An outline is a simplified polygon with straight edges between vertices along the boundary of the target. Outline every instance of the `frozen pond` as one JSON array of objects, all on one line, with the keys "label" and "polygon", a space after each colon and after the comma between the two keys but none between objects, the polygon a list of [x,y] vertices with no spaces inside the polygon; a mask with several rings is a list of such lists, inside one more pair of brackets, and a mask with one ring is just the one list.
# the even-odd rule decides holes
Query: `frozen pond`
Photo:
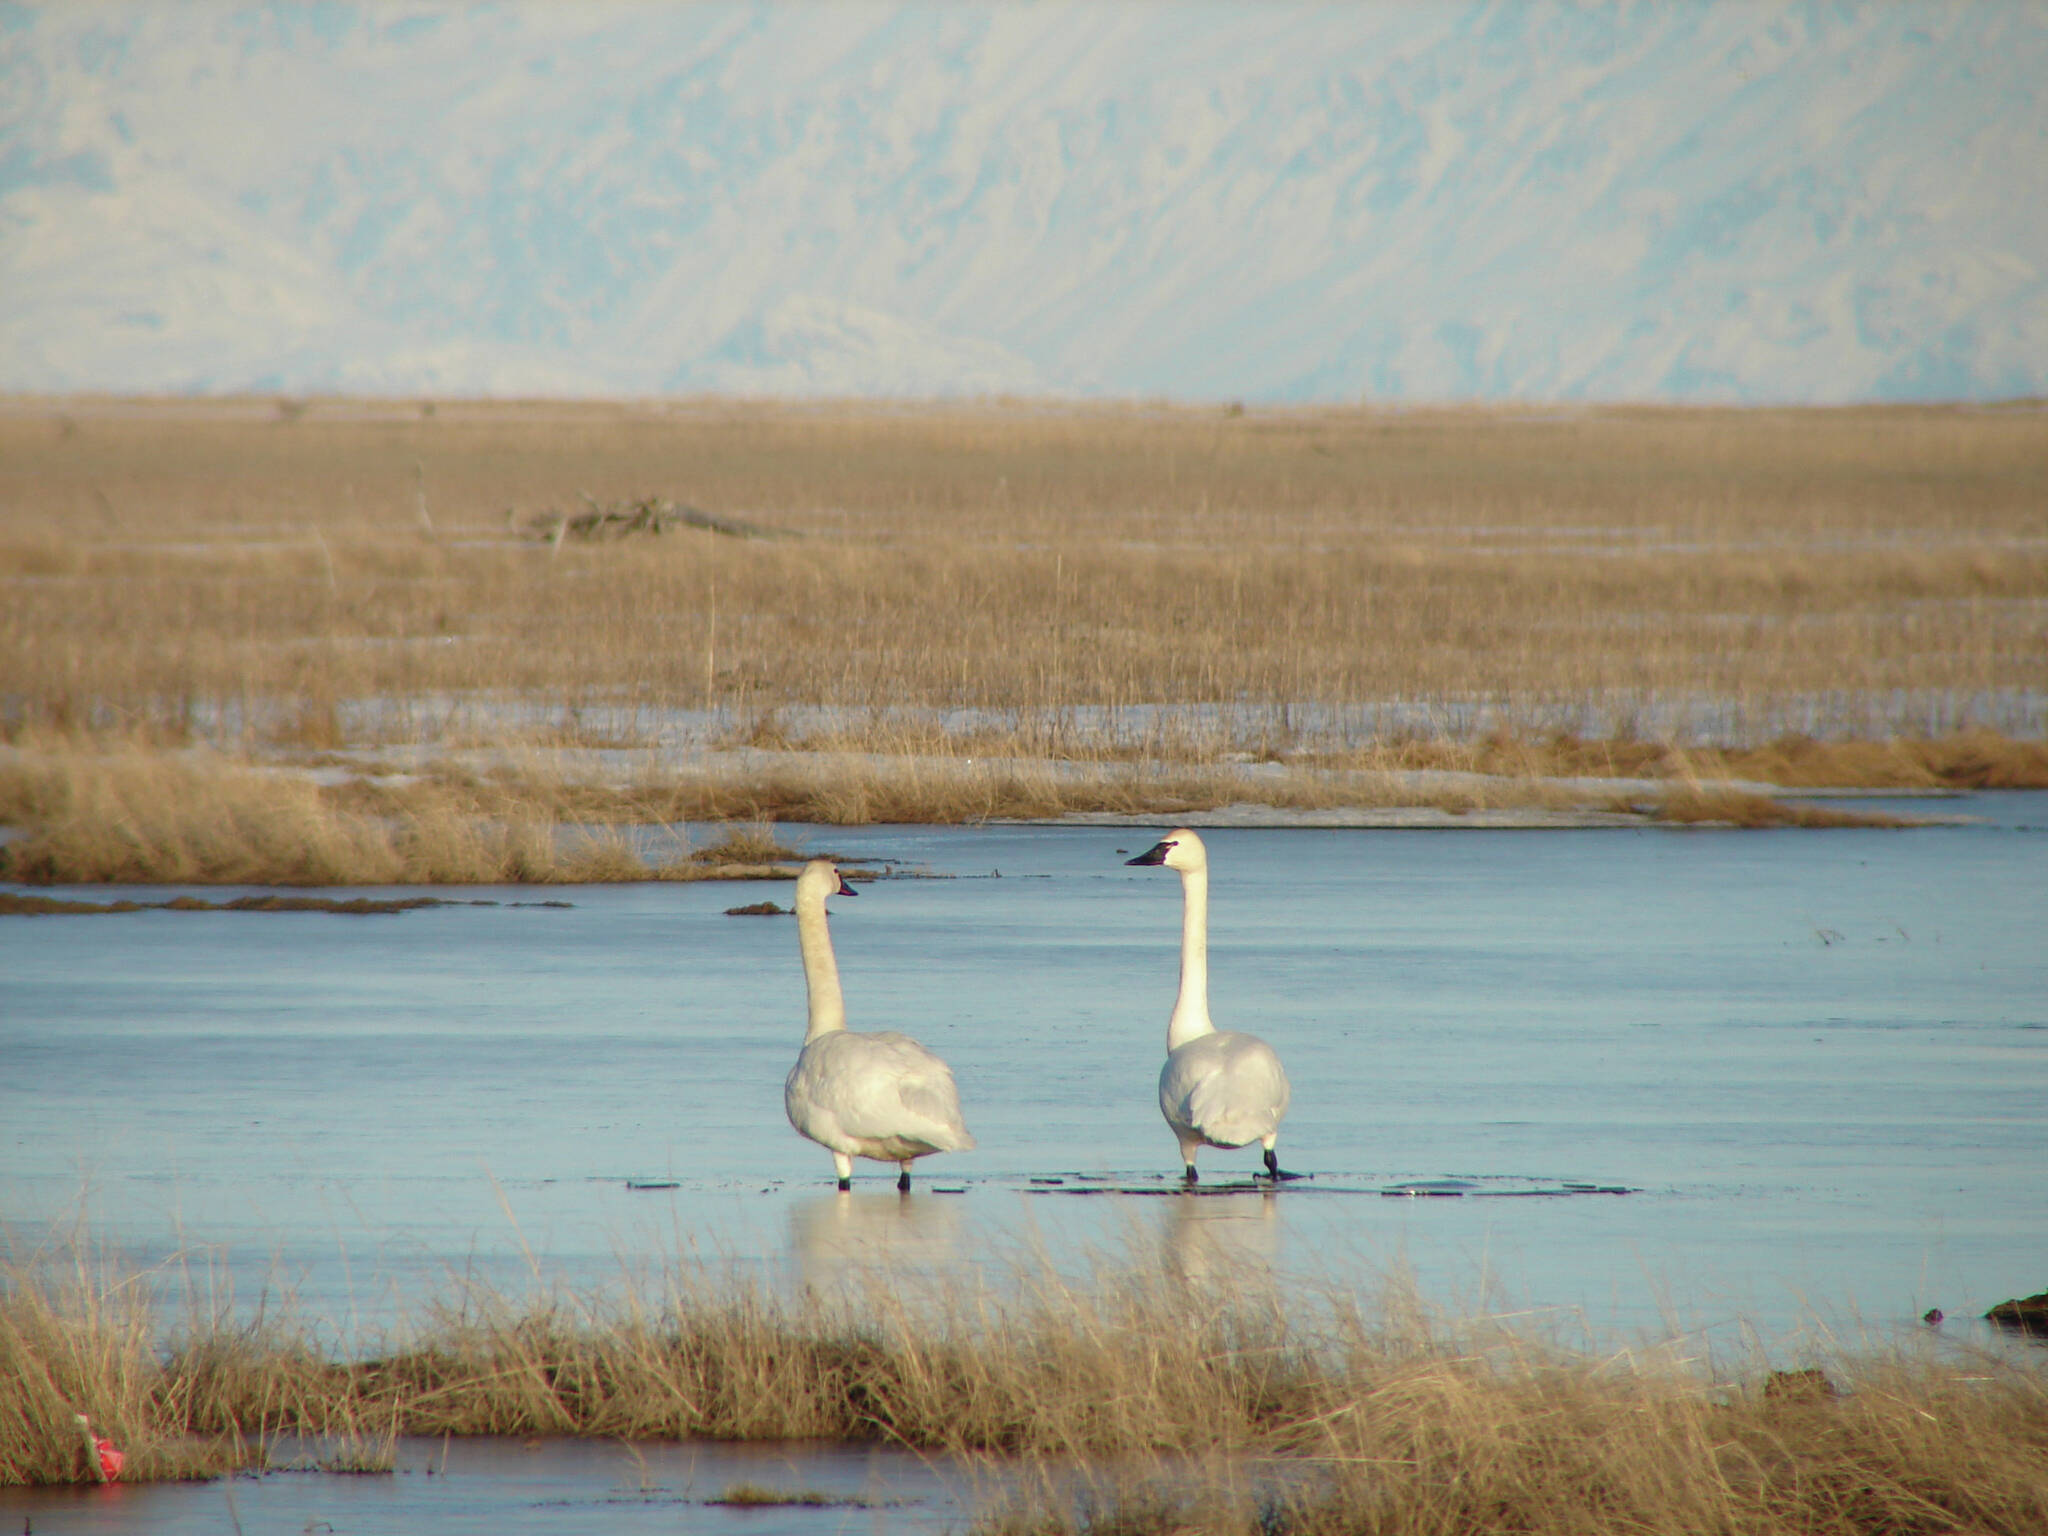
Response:
[{"label": "frozen pond", "polygon": [[[1449,1310],[1529,1311],[1594,1339],[1729,1334],[1742,1323],[1780,1342],[1813,1325],[1890,1330],[1939,1305],[1966,1338],[1987,1304],[2041,1289],[2048,1216],[2048,794],[2009,794],[1942,803],[1983,823],[1909,831],[1212,831],[1212,1012],[1276,1045],[1296,1085],[1281,1160],[1313,1177],[1272,1194],[1174,1195],[1178,1156],[1153,1098],[1176,971],[1181,895],[1171,872],[1123,866],[1151,830],[1059,827],[788,829],[814,851],[899,860],[943,878],[879,881],[834,904],[834,933],[853,1026],[905,1028],[952,1062],[979,1151],[923,1160],[907,1200],[877,1164],[836,1195],[828,1155],[789,1131],[780,1095],[805,1019],[793,919],[726,917],[727,906],[790,895],[787,885],[656,885],[438,892],[500,901],[375,917],[173,912],[0,919],[0,1214],[16,1257],[77,1222],[108,1252],[143,1263],[181,1252],[183,1271],[244,1301],[286,1290],[346,1344],[472,1273],[514,1288],[525,1273],[600,1281],[681,1255],[795,1284],[876,1262],[990,1277],[1035,1243],[1062,1264],[1094,1249],[1192,1274],[1239,1266],[1364,1288],[1406,1271]],[[1203,1155],[1205,1179],[1249,1175],[1257,1150]],[[1556,1194],[1575,1182],[1631,1194]],[[1430,1184],[1457,1197],[1388,1196]]]}]

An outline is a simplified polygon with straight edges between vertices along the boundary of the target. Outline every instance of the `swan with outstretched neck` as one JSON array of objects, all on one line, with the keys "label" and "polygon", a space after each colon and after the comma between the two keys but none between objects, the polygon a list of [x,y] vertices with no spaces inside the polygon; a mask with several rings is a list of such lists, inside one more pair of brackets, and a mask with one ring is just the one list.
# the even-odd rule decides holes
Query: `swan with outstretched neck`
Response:
[{"label": "swan with outstretched neck", "polygon": [[955,1080],[945,1062],[909,1037],[895,1031],[861,1032],[847,1030],[844,1001],[824,907],[828,895],[857,896],[830,860],[814,858],[799,874],[794,902],[808,994],[808,1025],[804,1045],[785,1083],[785,1109],[793,1128],[832,1152],[840,1190],[849,1190],[854,1157],[899,1164],[898,1189],[909,1190],[912,1161],[933,1152],[971,1150],[977,1144],[963,1122]]},{"label": "swan with outstretched neck", "polygon": [[1200,1146],[1239,1149],[1257,1140],[1263,1146],[1266,1173],[1275,1180],[1294,1177],[1279,1170],[1276,1149],[1278,1130],[1290,1102],[1290,1086],[1277,1054],[1265,1041],[1247,1033],[1217,1030],[1209,1015],[1207,943],[1208,865],[1205,846],[1193,830],[1174,829],[1150,850],[1126,862],[1135,866],[1165,866],[1181,876],[1184,900],[1180,987],[1168,1027],[1167,1056],[1158,1081],[1160,1110],[1178,1139],[1187,1183],[1197,1183],[1196,1158]]}]

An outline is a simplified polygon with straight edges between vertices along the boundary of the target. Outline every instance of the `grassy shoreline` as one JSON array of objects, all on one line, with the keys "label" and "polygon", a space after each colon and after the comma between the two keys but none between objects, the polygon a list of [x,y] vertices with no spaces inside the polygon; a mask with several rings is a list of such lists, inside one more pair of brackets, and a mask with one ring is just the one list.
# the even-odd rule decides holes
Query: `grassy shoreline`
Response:
[{"label": "grassy shoreline", "polygon": [[[1023,1530],[1255,1529],[1295,1530],[1862,1533],[1950,1530],[2031,1533],[2048,1520],[2048,1377],[2020,1362],[1901,1349],[1836,1353],[1802,1374],[1751,1367],[1715,1374],[1642,1355],[1586,1356],[1482,1322],[1449,1326],[1398,1294],[1371,1308],[1335,1293],[1282,1295],[1249,1282],[1190,1286],[1150,1272],[1106,1269],[1079,1283],[1024,1269],[1006,1290],[924,1295],[892,1275],[836,1295],[785,1299],[684,1266],[609,1298],[543,1286],[525,1302],[470,1288],[440,1299],[386,1349],[343,1360],[289,1316],[160,1311],[167,1277],[107,1274],[76,1258],[54,1266],[15,1263],[0,1273],[0,1485],[89,1480],[75,1417],[81,1413],[126,1451],[131,1481],[221,1475],[320,1443],[327,1466],[387,1471],[398,1436],[487,1435],[882,1441],[959,1456],[1054,1457],[1095,1493],[1081,1512],[1053,1486],[983,1516],[984,1529]],[[1170,1484],[1141,1474],[1153,1457],[1175,1463]]]},{"label": "grassy shoreline", "polygon": [[0,823],[17,834],[0,846],[0,880],[31,884],[211,884],[289,886],[536,884],[789,878],[798,853],[768,832],[774,822],[942,824],[1097,815],[1179,819],[1240,805],[1308,813],[1422,808],[1482,823],[1482,812],[1519,814],[1526,822],[1804,827],[1912,825],[1913,818],[1798,798],[1798,791],[1834,787],[1915,792],[2048,785],[2048,746],[1977,733],[1936,741],[1827,744],[1799,741],[1734,752],[1568,738],[1418,743],[1275,763],[1075,762],[774,752],[771,767],[639,769],[626,781],[590,763],[502,752],[488,766],[433,760],[409,771],[293,765],[285,759],[43,737],[0,749]]},{"label": "grassy shoreline", "polygon": [[[230,884],[284,886],[535,884],[788,878],[798,850],[779,844],[765,829],[780,820],[842,825],[963,822],[1101,814],[1177,818],[1239,804],[1307,811],[1421,806],[1455,815],[1506,810],[1560,818],[1746,826],[1899,826],[1911,819],[1785,798],[1732,772],[1758,757],[1607,751],[1604,764],[1591,744],[1515,750],[1496,740],[1473,752],[1436,748],[1381,757],[1380,762],[1435,761],[1448,767],[1007,763],[954,758],[846,762],[787,753],[770,773],[645,775],[632,784],[514,764],[497,774],[447,764],[403,775],[293,771],[267,759],[60,744],[0,750],[0,823],[17,831],[0,849],[0,879],[28,884]],[[1982,781],[1991,762],[2007,780],[2047,782],[2048,749],[1975,737],[1950,743],[1893,744],[1879,761],[1914,791]],[[1536,771],[1541,762],[1580,769],[1568,779]],[[715,842],[693,842],[691,826],[721,828]],[[1805,776],[1826,780],[1808,754]]]}]

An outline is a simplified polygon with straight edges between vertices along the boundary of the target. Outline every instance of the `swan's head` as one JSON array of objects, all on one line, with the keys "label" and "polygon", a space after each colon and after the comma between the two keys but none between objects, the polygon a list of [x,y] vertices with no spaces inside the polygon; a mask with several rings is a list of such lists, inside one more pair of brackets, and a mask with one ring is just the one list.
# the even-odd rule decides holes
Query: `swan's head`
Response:
[{"label": "swan's head", "polygon": [[1162,840],[1143,854],[1127,860],[1127,864],[1135,866],[1163,866],[1184,872],[1206,870],[1206,850],[1202,841],[1192,830],[1181,828],[1168,833]]},{"label": "swan's head", "polygon": [[798,906],[813,906],[822,909],[825,899],[833,895],[856,896],[857,892],[846,883],[835,864],[828,859],[820,858],[809,861],[797,877],[795,899]]}]

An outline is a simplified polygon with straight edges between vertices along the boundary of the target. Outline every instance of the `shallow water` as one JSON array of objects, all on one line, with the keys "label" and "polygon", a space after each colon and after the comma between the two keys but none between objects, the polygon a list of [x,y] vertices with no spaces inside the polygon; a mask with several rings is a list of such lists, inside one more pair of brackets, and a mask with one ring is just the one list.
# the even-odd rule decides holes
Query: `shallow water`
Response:
[{"label": "shallow water", "polygon": [[[827,1155],[788,1130],[779,1097],[805,1014],[792,920],[722,915],[787,887],[717,885],[461,891],[500,902],[381,916],[149,912],[0,922],[0,1207],[16,1257],[82,1218],[95,1244],[136,1263],[178,1255],[173,1280],[247,1304],[289,1293],[348,1348],[469,1274],[514,1287],[529,1272],[600,1282],[682,1254],[794,1284],[875,1262],[996,1274],[1034,1243],[1061,1264],[1095,1251],[1189,1275],[1247,1267],[1366,1289],[1403,1272],[1447,1308],[1526,1311],[1601,1345],[1677,1331],[1718,1343],[1752,1329],[1786,1351],[1812,1326],[1893,1328],[1938,1305],[1957,1321],[2039,1288],[2048,1202],[2047,794],[1947,802],[1984,823],[1910,831],[1213,831],[1212,1007],[1219,1024],[1265,1034],[1295,1081],[1282,1161],[1312,1177],[1270,1194],[1171,1195],[1178,1157],[1152,1096],[1177,969],[1179,890],[1171,872],[1124,867],[1150,830],[1046,827],[801,829],[812,851],[902,860],[943,878],[878,881],[835,903],[834,930],[853,1025],[907,1029],[953,1063],[980,1151],[925,1160],[906,1201],[879,1164],[838,1197]],[[1205,1179],[1248,1176],[1257,1150],[1203,1155]]]}]

